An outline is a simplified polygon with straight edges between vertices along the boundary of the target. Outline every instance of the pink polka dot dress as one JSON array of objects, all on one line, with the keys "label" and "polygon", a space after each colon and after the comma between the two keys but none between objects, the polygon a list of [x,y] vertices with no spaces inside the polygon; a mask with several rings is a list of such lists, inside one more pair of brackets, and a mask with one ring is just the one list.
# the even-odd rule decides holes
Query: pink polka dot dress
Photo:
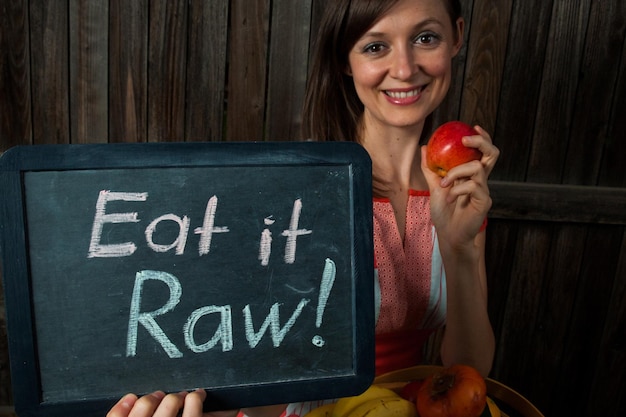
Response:
[{"label": "pink polka dot dress", "polygon": [[431,221],[429,195],[428,191],[410,191],[407,208],[405,236],[402,242],[390,201],[384,198],[376,198],[373,203],[374,221],[374,248],[377,276],[376,374],[416,365],[421,361],[421,352],[426,339],[435,329],[444,325],[446,312],[446,295],[445,274],[434,227]]}]

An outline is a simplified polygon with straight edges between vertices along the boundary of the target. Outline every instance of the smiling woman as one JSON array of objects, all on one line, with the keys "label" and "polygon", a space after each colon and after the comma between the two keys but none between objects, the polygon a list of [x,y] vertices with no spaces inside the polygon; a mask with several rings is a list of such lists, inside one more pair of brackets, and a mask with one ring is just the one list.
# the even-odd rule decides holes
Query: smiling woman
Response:
[{"label": "smiling woman", "polygon": [[491,205],[486,180],[499,155],[488,134],[479,127],[466,143],[484,154],[479,163],[464,164],[454,169],[442,180],[423,167],[420,140],[426,119],[444,99],[450,86],[452,61],[462,46],[464,23],[458,1],[422,0],[336,1],[327,10],[319,31],[303,116],[305,136],[318,140],[345,140],[359,142],[368,152],[373,162],[374,196],[375,254],[378,271],[381,302],[377,331],[377,372],[388,371],[420,362],[422,344],[431,332],[446,322],[446,329],[441,352],[444,362],[467,362],[487,373],[491,366],[493,351],[493,336],[486,310],[486,275],[484,269],[484,218]]}]

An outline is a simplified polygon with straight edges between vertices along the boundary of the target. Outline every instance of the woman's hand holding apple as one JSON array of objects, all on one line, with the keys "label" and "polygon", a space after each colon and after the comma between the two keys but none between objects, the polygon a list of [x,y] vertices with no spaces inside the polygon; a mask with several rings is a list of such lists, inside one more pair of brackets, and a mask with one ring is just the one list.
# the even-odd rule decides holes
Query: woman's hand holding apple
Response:
[{"label": "woman's hand holding apple", "polygon": [[[422,146],[422,170],[429,185],[431,197],[431,216],[440,238],[454,247],[473,244],[474,239],[478,233],[491,206],[487,179],[499,156],[499,150],[494,146],[488,133],[478,126],[473,129],[465,124],[465,128],[457,122],[452,122],[456,125],[444,124],[438,134],[433,134],[428,146]],[[438,161],[440,169],[436,169],[433,161]],[[431,143],[435,139],[441,143],[436,146]],[[453,128],[445,130],[446,125]],[[476,133],[468,136],[467,133]]]}]

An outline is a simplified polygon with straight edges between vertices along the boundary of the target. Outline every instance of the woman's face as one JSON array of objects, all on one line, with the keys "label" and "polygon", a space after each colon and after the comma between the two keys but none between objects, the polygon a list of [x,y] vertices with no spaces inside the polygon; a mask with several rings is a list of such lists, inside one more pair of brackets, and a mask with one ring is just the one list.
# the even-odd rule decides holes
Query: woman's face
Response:
[{"label": "woman's face", "polygon": [[400,0],[358,40],[350,52],[348,57],[349,67],[346,72],[352,76],[357,93],[365,108],[364,116],[366,125],[373,122],[386,126],[405,127],[421,126],[425,118],[436,109],[447,93],[451,77],[451,60],[459,51],[462,40],[463,21],[459,20],[456,27],[452,27],[450,19],[442,0]]}]

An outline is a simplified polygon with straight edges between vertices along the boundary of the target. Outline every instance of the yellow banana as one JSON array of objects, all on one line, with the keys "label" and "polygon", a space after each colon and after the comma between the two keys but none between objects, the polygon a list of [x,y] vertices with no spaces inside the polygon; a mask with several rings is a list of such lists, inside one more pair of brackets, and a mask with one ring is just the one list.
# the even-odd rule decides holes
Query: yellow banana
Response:
[{"label": "yellow banana", "polygon": [[373,399],[361,404],[352,410],[346,417],[416,417],[418,416],[415,404],[397,396],[395,397],[386,397]]},{"label": "yellow banana", "polygon": [[491,417],[500,417],[502,416],[501,412],[498,407],[495,403],[491,398],[488,397],[486,398],[487,402],[487,406],[489,410]]},{"label": "yellow banana", "polygon": [[372,385],[363,393],[357,396],[341,398],[337,402],[332,411],[332,417],[347,417],[348,413],[355,408],[363,403],[373,399],[392,397],[390,398],[399,398],[398,394],[391,390],[386,388],[380,387],[376,385]]},{"label": "yellow banana", "polygon": [[333,409],[334,409],[335,403],[330,403],[321,406],[312,410],[305,415],[305,417],[331,417]]}]

